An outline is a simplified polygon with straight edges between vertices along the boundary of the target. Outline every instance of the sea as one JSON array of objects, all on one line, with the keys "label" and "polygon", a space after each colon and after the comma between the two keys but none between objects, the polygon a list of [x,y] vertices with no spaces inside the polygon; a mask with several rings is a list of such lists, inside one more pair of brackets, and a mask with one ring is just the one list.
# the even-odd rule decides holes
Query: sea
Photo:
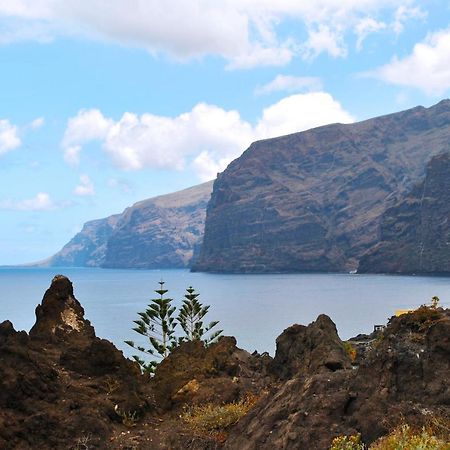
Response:
[{"label": "sea", "polygon": [[219,320],[219,328],[224,330],[223,334],[235,336],[239,347],[249,351],[268,352],[273,355],[276,347],[276,338],[285,329],[294,323],[307,325],[323,313],[329,315],[335,323],[340,337],[345,340],[360,333],[371,333],[376,324],[384,324],[397,310],[417,307],[430,301],[436,294],[441,300],[441,306],[450,307],[450,278],[440,277],[344,274],[219,274],[191,273],[187,270],[113,270],[93,268],[0,268],[0,322],[9,319],[17,330],[29,330],[35,321],[35,308],[40,302],[54,275],[63,273],[73,282],[75,295],[85,309],[85,316],[94,325],[97,336],[110,340],[129,357],[137,352],[123,342],[128,339],[145,345],[141,337],[132,330],[137,313],[144,310],[152,298],[158,297],[153,291],[159,287],[159,281],[164,281],[169,297],[173,298],[174,305],[180,305],[187,287],[192,286],[200,294],[199,299],[204,305],[211,305],[205,322]]}]

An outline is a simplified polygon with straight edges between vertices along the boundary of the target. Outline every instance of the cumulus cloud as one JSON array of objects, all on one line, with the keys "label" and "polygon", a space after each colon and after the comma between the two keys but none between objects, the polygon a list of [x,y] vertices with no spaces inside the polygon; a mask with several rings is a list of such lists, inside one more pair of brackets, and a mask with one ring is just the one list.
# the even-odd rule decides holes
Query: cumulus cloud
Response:
[{"label": "cumulus cloud", "polygon": [[[261,65],[286,65],[299,51],[306,57],[312,57],[325,51],[334,57],[341,57],[347,55],[347,46],[343,39],[346,34],[357,36],[356,26],[366,17],[378,22],[381,15],[394,25],[395,32],[400,32],[407,21],[416,18],[422,13],[417,0],[319,0],[315,2],[308,0],[229,0],[225,1],[203,0],[176,0],[169,2],[162,0],[114,0],[105,7],[105,2],[101,0],[3,0],[0,4],[0,18],[3,22],[0,34],[0,42],[7,43],[16,40],[36,39],[43,42],[59,35],[80,35],[84,37],[144,48],[153,54],[165,53],[181,60],[209,55],[218,55],[228,60],[230,68],[246,68]],[[281,37],[277,29],[285,20],[295,24],[298,29],[305,30],[308,35],[306,42],[296,42],[293,36]],[[377,30],[366,28],[366,33]]]},{"label": "cumulus cloud", "polygon": [[39,117],[35,119],[30,123],[30,127],[35,130],[40,128],[45,124],[45,120],[43,117]]},{"label": "cumulus cloud", "polygon": [[263,95],[281,91],[290,92],[313,91],[320,91],[322,88],[322,84],[320,79],[316,77],[305,77],[282,75],[277,75],[273,80],[266,84],[256,88],[255,93],[257,95]]},{"label": "cumulus cloud", "polygon": [[411,54],[403,58],[394,57],[391,62],[369,73],[363,75],[377,78],[392,84],[417,88],[431,95],[441,95],[450,89],[450,29],[445,29],[428,35],[423,42],[417,43],[414,47]]},{"label": "cumulus cloud", "polygon": [[240,155],[252,141],[299,131],[333,122],[353,122],[353,118],[330,94],[322,92],[291,95],[263,110],[260,120],[254,125],[242,119],[238,111],[232,110],[228,111],[216,106],[203,103],[198,104],[190,111],[175,117],[167,117],[150,114],[137,115],[126,111],[118,121],[105,117],[100,110],[83,110],[69,120],[62,144],[66,156],[69,149],[77,148],[77,157],[84,144],[92,140],[100,140],[103,149],[115,165],[124,170],[136,170],[147,168],[182,170],[190,164],[201,179],[206,180],[214,178],[217,172],[224,170],[228,163]]},{"label": "cumulus cloud", "polygon": [[15,149],[21,145],[21,141],[18,134],[18,129],[16,125],[11,124],[9,120],[5,119],[0,119],[0,156],[10,151]]},{"label": "cumulus cloud", "polygon": [[303,46],[302,53],[306,59],[311,59],[316,57],[322,53],[326,53],[335,58],[347,56],[347,49],[342,31],[339,29],[334,29],[327,25],[320,24],[318,27],[311,28],[309,31],[309,36],[306,42]]},{"label": "cumulus cloud", "polygon": [[47,211],[52,210],[57,208],[57,206],[50,197],[48,193],[42,192],[38,192],[34,198],[16,201],[10,199],[0,202],[0,209],[10,210],[25,211]]},{"label": "cumulus cloud", "polygon": [[91,196],[95,194],[94,186],[88,175],[84,174],[80,176],[80,183],[75,187],[74,192],[76,195],[81,196]]}]

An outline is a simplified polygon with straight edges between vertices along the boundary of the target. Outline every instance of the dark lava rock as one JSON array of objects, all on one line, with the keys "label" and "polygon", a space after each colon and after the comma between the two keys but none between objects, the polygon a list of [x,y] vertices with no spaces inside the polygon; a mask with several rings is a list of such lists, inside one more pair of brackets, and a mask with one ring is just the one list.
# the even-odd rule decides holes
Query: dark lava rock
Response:
[{"label": "dark lava rock", "polygon": [[[349,125],[334,124],[286,136],[255,142],[217,178],[207,210],[204,239],[199,258],[193,268],[198,271],[227,272],[248,272],[349,271],[358,269],[362,257],[380,243],[380,227],[386,210],[407,199],[415,185],[423,181],[426,167],[432,157],[448,152],[450,137],[450,101],[446,100],[428,109],[421,107]],[[390,213],[393,221],[383,224],[388,246],[372,264],[361,265],[368,271],[391,271],[399,258],[403,261],[396,270],[426,272],[447,270],[450,252],[445,240],[448,214],[448,179],[439,188],[438,181],[443,178],[438,174],[434,186],[426,189],[430,196],[419,208],[422,212],[414,213],[415,204]],[[397,223],[405,233],[413,233],[420,216],[424,221],[417,231],[422,237],[402,237],[396,242]],[[424,245],[418,249],[423,262],[412,259],[414,269],[407,264],[416,242]],[[439,189],[445,190],[439,203]],[[388,264],[377,263],[388,259]],[[410,217],[404,216],[405,208]],[[436,234],[437,242],[431,242]],[[442,168],[442,174],[449,170]]]},{"label": "dark lava rock", "polygon": [[450,371],[450,310],[422,308],[412,313],[394,318],[380,337],[358,369],[343,370],[296,376],[284,382],[280,387],[263,398],[246,417],[235,426],[225,444],[225,449],[236,450],[265,449],[328,450],[333,438],[339,435],[361,433],[365,443],[369,444],[405,419],[412,425],[422,425],[434,416],[448,416],[450,412],[450,388],[448,382]]},{"label": "dark lava rock", "polygon": [[167,268],[188,267],[202,240],[207,205],[212,189],[212,181],[177,192],[141,201],[128,208],[122,213],[102,219],[87,222],[79,233],[55,255],[38,265],[57,267],[84,266],[95,266],[115,268]]},{"label": "dark lava rock", "polygon": [[276,353],[272,365],[273,370],[280,378],[287,379],[299,375],[309,375],[322,372],[331,372],[342,369],[351,367],[351,361],[343,346],[342,342],[338,336],[336,326],[327,315],[320,315],[316,321],[307,326],[299,325],[294,325],[285,330],[276,340]]},{"label": "dark lava rock", "polygon": [[108,443],[114,427],[121,423],[121,414],[133,412],[140,415],[152,405],[151,391],[135,363],[128,360],[109,342],[96,337],[93,327],[84,317],[84,310],[73,294],[72,283],[64,276],[56,275],[41,304],[36,309],[36,322],[29,334],[15,331],[11,323],[7,321],[0,324],[0,448],[9,450],[54,449],[70,449],[89,437],[89,448],[111,448]]},{"label": "dark lava rock", "polygon": [[218,342],[206,347],[201,341],[186,342],[172,352],[158,367],[153,381],[156,401],[159,407],[166,409],[170,409],[183,404],[190,405],[211,402],[220,404],[235,401],[250,393],[256,394],[271,382],[271,378],[268,368],[272,358],[256,355],[252,355],[236,346],[236,340],[232,337],[221,337]]}]

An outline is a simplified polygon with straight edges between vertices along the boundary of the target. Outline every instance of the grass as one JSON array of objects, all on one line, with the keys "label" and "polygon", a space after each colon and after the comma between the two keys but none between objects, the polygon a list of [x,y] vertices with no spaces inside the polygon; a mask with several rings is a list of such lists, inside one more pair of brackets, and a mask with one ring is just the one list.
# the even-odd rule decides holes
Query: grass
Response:
[{"label": "grass", "polygon": [[219,405],[211,403],[190,407],[185,410],[181,416],[182,420],[190,426],[195,432],[202,434],[213,434],[223,432],[236,423],[249,412],[256,401],[256,397],[248,395],[245,399],[237,402],[223,404]]},{"label": "grass", "polygon": [[367,448],[361,441],[360,435],[346,436],[335,437],[329,450],[450,450],[450,432],[448,420],[443,420],[434,419],[429,426],[416,429],[407,424],[403,424],[394,429],[389,435],[380,438]]},{"label": "grass", "polygon": [[445,440],[432,434],[433,432],[424,427],[419,430],[415,430],[407,424],[403,424],[397,428],[388,435],[377,440],[374,444],[370,446],[370,450],[450,450],[450,443],[447,438]]}]

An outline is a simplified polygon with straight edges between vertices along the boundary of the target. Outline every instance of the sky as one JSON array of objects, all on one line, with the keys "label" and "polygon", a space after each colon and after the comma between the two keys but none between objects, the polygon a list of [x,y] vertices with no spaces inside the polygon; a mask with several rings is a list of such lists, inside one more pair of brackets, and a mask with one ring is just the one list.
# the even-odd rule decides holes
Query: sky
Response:
[{"label": "sky", "polygon": [[38,261],[53,255],[78,232],[86,221],[118,213],[134,202],[194,185],[213,178],[255,140],[283,135],[330,123],[349,123],[422,105],[428,107],[450,95],[450,0],[435,0],[102,0],[0,0],[0,266]]}]

